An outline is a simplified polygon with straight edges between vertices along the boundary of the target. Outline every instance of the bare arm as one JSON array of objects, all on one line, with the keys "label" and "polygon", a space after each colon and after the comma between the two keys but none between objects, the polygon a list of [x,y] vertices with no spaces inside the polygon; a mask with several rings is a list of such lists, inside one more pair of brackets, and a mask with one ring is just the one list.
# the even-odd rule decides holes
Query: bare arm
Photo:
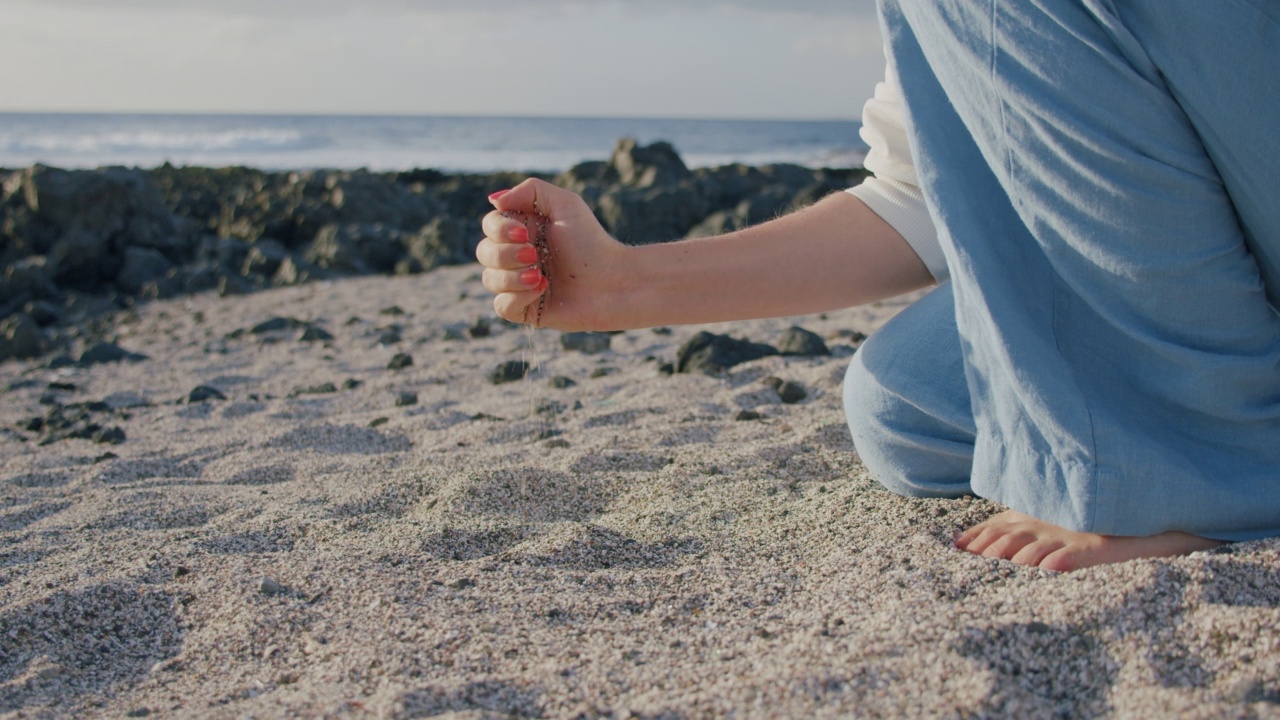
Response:
[{"label": "bare arm", "polygon": [[[932,275],[904,239],[859,199],[846,193],[836,193],[809,208],[764,224],[722,236],[635,247],[626,246],[608,237],[578,196],[537,180],[526,182],[494,201],[498,209],[531,213],[535,203],[551,219],[547,237],[552,247],[550,292],[541,324],[567,330],[603,330],[711,322],[802,314],[852,306],[886,298],[932,284]],[[518,322],[525,318],[525,308],[538,303],[541,281],[526,273],[531,264],[518,256],[525,243],[520,224],[495,212],[485,218],[486,237],[476,252],[485,267],[485,286],[496,294],[495,307],[501,316]]]}]

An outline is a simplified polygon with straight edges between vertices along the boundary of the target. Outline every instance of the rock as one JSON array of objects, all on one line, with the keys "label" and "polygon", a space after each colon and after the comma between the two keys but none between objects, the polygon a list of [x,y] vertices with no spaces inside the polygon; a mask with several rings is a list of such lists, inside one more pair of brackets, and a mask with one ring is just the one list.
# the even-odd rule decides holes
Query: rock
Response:
[{"label": "rock", "polygon": [[710,375],[717,375],[738,364],[778,354],[777,349],[770,345],[735,339],[725,335],[718,335],[702,330],[679,348],[677,355],[676,372],[683,373],[699,372]]},{"label": "rock", "polygon": [[643,147],[633,138],[620,138],[615,146],[609,164],[621,183],[641,187],[652,187],[656,185],[670,185],[690,178],[689,170],[673,146],[666,142],[656,142]]},{"label": "rock", "polygon": [[299,342],[328,342],[334,340],[334,336],[327,331],[317,326],[308,324],[302,334],[299,338]]},{"label": "rock", "polygon": [[397,262],[405,251],[406,237],[402,231],[382,223],[367,224],[327,225],[321,229],[304,256],[306,260],[322,268],[348,274],[391,273]]},{"label": "rock", "polygon": [[734,421],[753,421],[762,419],[763,415],[757,411],[749,410],[740,410],[734,417]]},{"label": "rock", "polygon": [[418,404],[419,398],[416,393],[408,391],[402,391],[397,394],[395,405],[398,407],[412,406]]},{"label": "rock", "polygon": [[240,267],[241,275],[260,275],[266,277],[273,277],[279,271],[280,267],[290,256],[289,251],[282,242],[268,238],[263,238],[253,245],[247,253]]},{"label": "rock", "polygon": [[381,309],[379,312],[380,315],[397,317],[406,315],[405,311],[398,306],[394,305]]},{"label": "rock", "polygon": [[396,328],[390,328],[382,331],[378,338],[377,344],[382,345],[393,345],[401,342],[402,338],[401,331]]},{"label": "rock", "polygon": [[333,382],[328,382],[320,384],[296,389],[290,394],[290,397],[296,397],[306,395],[315,395],[332,394],[338,392],[338,388]]},{"label": "rock", "polygon": [[249,331],[250,334],[257,335],[287,331],[307,326],[307,324],[295,319],[286,317],[274,317],[253,326]]},{"label": "rock", "polygon": [[42,351],[43,340],[38,323],[27,314],[19,312],[0,321],[0,362],[10,358],[21,359],[37,357]]},{"label": "rock", "polygon": [[577,351],[586,354],[597,354],[608,351],[610,347],[612,335],[608,333],[588,332],[575,332],[561,334],[560,341],[563,349],[570,351]]},{"label": "rock", "polygon": [[560,389],[566,389],[575,386],[576,382],[569,378],[564,376],[554,376],[548,379],[548,385],[553,388]]},{"label": "rock", "polygon": [[400,370],[412,366],[414,363],[412,356],[405,353],[397,353],[390,361],[387,367],[391,370]]},{"label": "rock", "polygon": [[476,587],[477,583],[471,578],[461,578],[448,583],[447,586],[456,590],[463,590],[469,588]]},{"label": "rock", "polygon": [[473,339],[488,338],[491,334],[491,326],[488,318],[479,318],[467,331],[469,336]]},{"label": "rock", "polygon": [[103,341],[96,343],[84,350],[76,361],[77,366],[86,367],[98,364],[117,362],[136,362],[150,360],[148,356],[128,351],[113,343]]},{"label": "rock", "polygon": [[601,367],[593,370],[590,374],[590,379],[597,379],[609,376],[617,372],[616,368],[608,367]]},{"label": "rock", "polygon": [[227,399],[225,395],[217,389],[209,386],[200,385],[193,389],[188,395],[186,400],[189,404],[193,404],[216,400],[223,401]]},{"label": "rock", "polygon": [[422,272],[444,265],[451,265],[475,261],[475,250],[482,236],[478,225],[448,217],[438,217],[423,226],[414,234],[404,239],[410,259],[416,261]]},{"label": "rock", "polygon": [[116,427],[111,427],[99,430],[92,435],[92,440],[99,444],[123,444],[126,440],[126,435],[122,428]]},{"label": "rock", "polygon": [[362,386],[363,382],[354,378],[347,378],[342,384],[341,389],[348,391],[356,389]]},{"label": "rock", "polygon": [[687,184],[647,188],[617,186],[601,194],[597,204],[598,216],[608,231],[619,240],[632,246],[672,241],[683,237],[709,212],[708,202],[695,186]]},{"label": "rock", "polygon": [[259,584],[259,592],[264,595],[271,596],[280,595],[289,591],[284,585],[269,577],[263,577]]},{"label": "rock", "polygon": [[501,384],[515,381],[523,379],[530,371],[530,365],[524,361],[509,361],[499,365],[490,373],[489,378],[490,382],[494,384]]},{"label": "rock", "polygon": [[777,391],[783,403],[788,404],[793,404],[799,402],[807,397],[807,391],[799,384],[776,377],[768,377],[763,382]]},{"label": "rock", "polygon": [[140,292],[144,285],[164,277],[172,267],[172,263],[157,250],[143,247],[129,247],[124,250],[122,266],[116,278],[117,285],[126,292],[136,294]]},{"label": "rock", "polygon": [[23,311],[29,316],[41,327],[47,327],[58,322],[61,316],[61,310],[57,305],[45,300],[36,300],[26,303],[23,307]]},{"label": "rock", "polygon": [[291,255],[283,259],[277,270],[271,278],[271,284],[278,286],[294,286],[315,280],[326,279],[333,277],[331,273],[305,260]]},{"label": "rock", "polygon": [[0,286],[0,305],[25,303],[33,300],[52,298],[57,295],[57,289],[52,280],[51,270],[46,257],[41,255],[23,258],[6,267]]},{"label": "rock", "polygon": [[832,353],[821,337],[817,334],[797,326],[792,326],[785,332],[778,344],[778,351],[785,356],[827,356]]}]

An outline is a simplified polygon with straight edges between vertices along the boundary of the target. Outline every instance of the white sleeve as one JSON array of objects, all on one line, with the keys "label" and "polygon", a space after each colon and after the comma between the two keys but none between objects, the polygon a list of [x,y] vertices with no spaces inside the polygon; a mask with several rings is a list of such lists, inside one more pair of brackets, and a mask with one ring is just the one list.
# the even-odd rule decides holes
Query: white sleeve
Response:
[{"label": "white sleeve", "polygon": [[877,85],[873,96],[864,107],[860,136],[871,148],[863,164],[874,176],[846,191],[860,199],[899,233],[919,256],[939,284],[949,279],[949,272],[936,230],[922,195],[911,153],[911,146],[906,127],[902,95],[896,71],[890,59],[886,69],[885,81]]}]

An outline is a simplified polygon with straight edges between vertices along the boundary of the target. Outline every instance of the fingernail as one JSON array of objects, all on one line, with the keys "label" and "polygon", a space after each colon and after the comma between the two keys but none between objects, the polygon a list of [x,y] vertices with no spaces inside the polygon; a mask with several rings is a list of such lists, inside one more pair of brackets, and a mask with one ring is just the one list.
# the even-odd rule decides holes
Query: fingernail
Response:
[{"label": "fingernail", "polygon": [[517,257],[518,261],[523,264],[531,264],[537,262],[539,258],[537,249],[529,244],[519,250]]},{"label": "fingernail", "polygon": [[535,286],[539,284],[542,279],[541,273],[538,268],[531,268],[521,273],[520,278],[523,283],[528,286]]},{"label": "fingernail", "polygon": [[510,189],[505,189],[494,192],[487,197],[491,202],[496,200],[500,198],[511,191]]},{"label": "fingernail", "polygon": [[522,226],[517,226],[512,229],[509,234],[510,238],[516,242],[521,243],[527,243],[529,239],[528,229]]}]

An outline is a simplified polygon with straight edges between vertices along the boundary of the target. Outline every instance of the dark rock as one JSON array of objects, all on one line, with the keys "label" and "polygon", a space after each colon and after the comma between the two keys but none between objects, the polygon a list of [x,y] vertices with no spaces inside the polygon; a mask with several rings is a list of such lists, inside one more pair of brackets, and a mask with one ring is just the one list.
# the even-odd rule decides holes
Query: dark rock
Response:
[{"label": "dark rock", "polygon": [[43,340],[38,323],[28,315],[20,312],[12,315],[0,321],[0,361],[11,358],[24,359],[38,356],[42,350]]},{"label": "dark rock", "polygon": [[660,375],[669,376],[673,375],[675,372],[675,365],[665,361],[658,366],[657,371]]},{"label": "dark rock", "polygon": [[423,226],[415,233],[404,240],[411,260],[415,260],[422,272],[444,265],[460,264],[475,261],[475,250],[482,236],[478,223],[466,222],[449,217],[438,217]]},{"label": "dark rock", "polygon": [[371,421],[368,425],[369,428],[376,428],[386,424],[390,422],[390,419],[385,417],[378,417]]},{"label": "dark rock", "polygon": [[51,271],[46,256],[31,256],[19,260],[6,267],[0,287],[0,305],[25,303],[33,300],[51,298],[57,296],[57,289],[53,282]]},{"label": "dark rock", "polygon": [[479,318],[468,330],[468,335],[473,339],[488,338],[491,334],[491,326],[488,318]]},{"label": "dark rock", "polygon": [[778,354],[777,349],[770,345],[735,339],[725,335],[718,335],[705,331],[701,331],[680,347],[677,354],[676,371],[680,373],[698,372],[711,375],[717,375],[738,364]]},{"label": "dark rock", "polygon": [[597,354],[609,351],[612,335],[608,333],[588,332],[563,333],[559,339],[564,350],[581,352],[585,354]]},{"label": "dark rock", "polygon": [[240,267],[241,275],[260,275],[266,277],[273,277],[279,270],[284,261],[290,258],[289,251],[282,242],[268,238],[262,238],[248,250]]},{"label": "dark rock", "polygon": [[172,263],[159,251],[144,247],[126,247],[123,254],[123,264],[116,278],[117,285],[128,293],[140,293],[144,285],[164,277],[172,267]]},{"label": "dark rock", "polygon": [[550,387],[558,389],[566,389],[574,386],[577,384],[571,379],[564,376],[553,376],[547,381]]},{"label": "dark rock", "polygon": [[447,583],[447,586],[456,590],[463,590],[469,588],[476,587],[477,583],[471,578],[463,578]]},{"label": "dark rock", "polygon": [[113,343],[103,341],[92,345],[83,351],[75,363],[82,367],[115,362],[136,362],[150,360],[148,356],[128,351]]},{"label": "dark rock", "polygon": [[271,278],[272,284],[278,286],[297,286],[315,280],[328,279],[334,277],[332,273],[303,259],[291,255],[283,259],[277,270]]},{"label": "dark rock", "polygon": [[807,397],[807,391],[799,384],[776,377],[768,377],[763,382],[777,391],[783,403],[788,404],[793,404],[799,402]]},{"label": "dark rock", "polygon": [[734,417],[734,421],[753,421],[762,419],[763,415],[757,411],[749,410],[740,410]]},{"label": "dark rock", "polygon": [[349,378],[342,383],[342,389],[348,391],[356,389],[362,386],[363,382],[357,379]]},{"label": "dark rock", "polygon": [[317,326],[308,324],[299,339],[299,342],[328,342],[334,340],[334,336],[327,331]]},{"label": "dark rock", "polygon": [[590,379],[597,379],[609,376],[617,372],[616,368],[608,367],[601,367],[593,370],[590,374]]},{"label": "dark rock", "polygon": [[393,305],[382,309],[379,312],[380,315],[393,316],[403,316],[406,314],[404,310],[398,306]]},{"label": "dark rock", "polygon": [[658,185],[670,185],[688,179],[691,173],[673,146],[666,142],[656,142],[646,146],[641,145],[633,138],[622,138],[616,144],[609,164],[621,183],[641,187],[652,187]]},{"label": "dark rock", "polygon": [[338,393],[338,388],[333,382],[328,382],[312,386],[295,389],[290,395],[290,397],[295,397],[307,395],[320,395]]},{"label": "dark rock", "polygon": [[257,335],[287,331],[296,329],[300,327],[305,327],[306,323],[292,318],[284,317],[273,317],[254,326],[249,331],[250,334]]},{"label": "dark rock", "polygon": [[402,336],[399,329],[392,328],[382,331],[377,342],[380,345],[393,345],[402,342]]},{"label": "dark rock", "polygon": [[639,188],[623,186],[614,187],[602,194],[597,203],[598,216],[605,228],[618,240],[631,245],[640,245],[671,241],[684,237],[709,211],[708,203],[695,186],[685,184],[673,186],[659,186],[651,188]]},{"label": "dark rock", "polygon": [[397,394],[395,405],[398,407],[412,406],[418,404],[419,398],[416,393],[408,391],[402,391]]},{"label": "dark rock", "polygon": [[821,337],[817,334],[797,326],[791,326],[783,335],[778,345],[779,353],[785,356],[827,356],[832,353]]},{"label": "dark rock", "polygon": [[490,373],[489,378],[490,382],[494,384],[501,384],[515,381],[523,379],[530,371],[530,365],[524,361],[509,361],[499,365]]},{"label": "dark rock", "polygon": [[193,389],[187,396],[187,403],[194,404],[214,400],[222,401],[227,399],[225,395],[216,388],[202,385]]},{"label": "dark rock", "polygon": [[99,444],[123,444],[126,440],[126,435],[122,428],[116,427],[112,427],[99,430],[92,435],[93,441]]},{"label": "dark rock", "polygon": [[391,370],[400,370],[412,366],[414,363],[412,356],[405,353],[397,353],[390,361],[387,367]]},{"label": "dark rock", "polygon": [[38,326],[47,327],[58,322],[61,316],[61,310],[57,305],[45,300],[37,300],[26,303],[23,307],[23,311],[35,321]]},{"label": "dark rock", "polygon": [[390,273],[403,253],[406,245],[406,236],[402,231],[382,223],[367,224],[327,225],[320,230],[305,255],[306,260],[322,268],[348,274]]}]

